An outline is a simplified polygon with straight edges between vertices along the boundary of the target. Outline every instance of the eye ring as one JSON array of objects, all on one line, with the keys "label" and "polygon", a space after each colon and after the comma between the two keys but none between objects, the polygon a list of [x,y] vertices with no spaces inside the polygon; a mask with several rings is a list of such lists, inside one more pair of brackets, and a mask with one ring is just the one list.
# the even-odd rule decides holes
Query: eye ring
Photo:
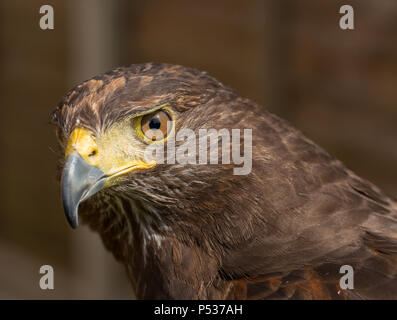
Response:
[{"label": "eye ring", "polygon": [[163,107],[152,112],[148,114],[140,116],[137,120],[137,133],[146,141],[152,143],[162,143],[166,142],[167,138],[173,133],[174,129],[174,118],[172,113],[169,108]]}]

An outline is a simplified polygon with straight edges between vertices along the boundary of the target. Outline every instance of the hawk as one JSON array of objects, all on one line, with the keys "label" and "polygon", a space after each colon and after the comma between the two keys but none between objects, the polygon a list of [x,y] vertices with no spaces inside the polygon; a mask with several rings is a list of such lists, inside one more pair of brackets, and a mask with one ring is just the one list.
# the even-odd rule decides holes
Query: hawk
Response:
[{"label": "hawk", "polygon": [[[62,200],[67,219],[73,228],[77,227],[79,219],[100,234],[104,244],[125,267],[136,296],[141,299],[397,299],[397,203],[374,185],[358,176],[288,123],[203,72],[177,65],[146,63],[117,68],[82,83],[68,92],[51,116],[60,144],[59,172]],[[197,133],[203,129],[251,130],[251,154],[252,168],[248,174],[235,174],[235,165],[231,161],[203,164],[192,161],[168,163],[145,160],[145,151],[151,145],[160,146],[184,129]],[[353,278],[348,288],[343,287],[344,268],[351,268]],[[226,139],[226,144],[243,140],[241,135],[240,140]],[[219,137],[219,160],[223,156]],[[176,140],[175,148],[185,142]]]}]

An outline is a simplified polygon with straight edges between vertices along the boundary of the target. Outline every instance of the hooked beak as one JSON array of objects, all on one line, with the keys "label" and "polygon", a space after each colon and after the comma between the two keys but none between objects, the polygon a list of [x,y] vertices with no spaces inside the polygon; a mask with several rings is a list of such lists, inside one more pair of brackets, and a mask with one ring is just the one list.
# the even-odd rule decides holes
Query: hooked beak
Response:
[{"label": "hooked beak", "polygon": [[106,180],[106,175],[102,170],[95,166],[93,166],[86,162],[76,151],[67,156],[61,180],[61,193],[63,205],[67,219],[72,228],[76,228],[78,225],[78,208],[80,203],[86,199],[99,191],[104,187]]},{"label": "hooked beak", "polygon": [[104,188],[112,185],[117,182],[116,178],[120,176],[136,170],[145,170],[153,168],[156,164],[155,160],[149,163],[135,159],[125,159],[112,155],[110,165],[105,165],[98,159],[102,151],[102,157],[106,158],[109,153],[104,150],[99,148],[93,136],[88,130],[81,128],[77,128],[71,133],[65,153],[66,160],[61,179],[61,194],[64,210],[68,221],[73,229],[78,226],[78,208],[80,203],[92,196]]}]

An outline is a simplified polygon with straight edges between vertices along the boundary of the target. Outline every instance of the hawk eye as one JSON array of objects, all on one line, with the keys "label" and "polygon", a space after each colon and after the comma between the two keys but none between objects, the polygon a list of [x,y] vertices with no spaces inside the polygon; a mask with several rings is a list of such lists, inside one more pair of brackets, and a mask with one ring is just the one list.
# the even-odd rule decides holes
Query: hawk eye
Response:
[{"label": "hawk eye", "polygon": [[171,115],[169,111],[164,109],[159,110],[154,112],[146,115],[142,117],[141,122],[141,131],[144,137],[152,141],[159,141],[163,140],[168,136],[171,131],[173,124],[173,120]]}]

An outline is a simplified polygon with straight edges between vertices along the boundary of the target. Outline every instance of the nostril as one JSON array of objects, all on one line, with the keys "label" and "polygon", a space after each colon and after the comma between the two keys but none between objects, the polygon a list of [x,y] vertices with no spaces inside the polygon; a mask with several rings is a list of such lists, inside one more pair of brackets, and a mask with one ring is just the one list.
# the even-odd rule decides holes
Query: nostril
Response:
[{"label": "nostril", "polygon": [[95,156],[97,154],[97,150],[95,149],[87,156],[91,157]]}]

